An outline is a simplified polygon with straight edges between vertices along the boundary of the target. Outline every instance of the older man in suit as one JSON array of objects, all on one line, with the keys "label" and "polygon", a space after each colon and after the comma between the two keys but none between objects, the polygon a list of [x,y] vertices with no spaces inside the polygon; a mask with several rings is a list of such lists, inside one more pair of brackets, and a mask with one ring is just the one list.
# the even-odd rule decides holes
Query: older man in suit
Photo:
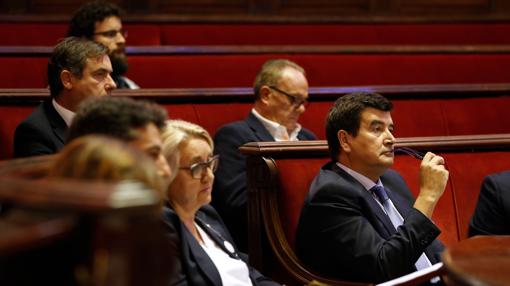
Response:
[{"label": "older man in suit", "polygon": [[444,247],[435,238],[441,233],[431,220],[434,208],[444,191],[448,177],[443,158],[429,152],[423,158],[420,169],[420,192],[415,202],[401,175],[389,169],[393,164],[395,139],[393,135],[393,123],[390,112],[393,105],[379,94],[365,93],[356,93],[343,96],[335,102],[328,115],[326,126],[326,133],[332,161],[323,166],[312,183],[299,220],[296,240],[297,252],[303,262],[319,273],[328,276],[353,281],[379,283],[430,266],[438,261],[438,256]]},{"label": "older man in suit", "polygon": [[310,131],[302,127],[298,122],[299,117],[306,110],[308,95],[308,84],[304,69],[295,63],[284,59],[268,60],[258,73],[254,83],[255,102],[253,108],[245,120],[232,123],[224,126],[217,131],[214,139],[215,145],[215,153],[220,155],[220,162],[215,179],[212,203],[220,214],[230,231],[237,245],[243,251],[247,251],[247,203],[245,157],[239,152],[238,148],[247,142],[298,140],[313,140],[317,137]]},{"label": "older man in suit", "polygon": [[70,125],[75,112],[79,104],[85,99],[91,97],[108,95],[117,86],[111,77],[112,67],[108,54],[108,50],[105,46],[80,38],[71,37],[63,40],[56,46],[48,62],[48,80],[51,98],[46,100],[35,109],[31,115],[17,126],[14,136],[14,157],[24,157],[56,153],[63,147],[67,130]]}]

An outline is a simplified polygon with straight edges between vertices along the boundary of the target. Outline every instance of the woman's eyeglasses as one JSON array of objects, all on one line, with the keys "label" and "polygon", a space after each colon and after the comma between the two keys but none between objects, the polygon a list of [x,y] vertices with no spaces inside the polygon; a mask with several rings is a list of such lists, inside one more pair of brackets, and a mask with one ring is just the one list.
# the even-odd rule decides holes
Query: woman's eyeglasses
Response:
[{"label": "woman's eyeglasses", "polygon": [[179,169],[188,170],[190,171],[192,178],[197,179],[202,179],[203,177],[206,173],[207,168],[210,168],[213,173],[217,170],[219,162],[219,155],[215,155],[208,160],[204,162],[196,163],[188,167],[179,167]]}]

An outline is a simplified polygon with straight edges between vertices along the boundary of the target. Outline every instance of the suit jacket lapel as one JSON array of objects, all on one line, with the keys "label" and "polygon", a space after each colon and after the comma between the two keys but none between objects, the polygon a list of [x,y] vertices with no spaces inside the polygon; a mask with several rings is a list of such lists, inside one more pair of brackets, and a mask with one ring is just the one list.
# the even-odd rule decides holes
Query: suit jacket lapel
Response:
[{"label": "suit jacket lapel", "polygon": [[60,143],[64,144],[65,142],[66,133],[68,128],[64,120],[56,110],[53,105],[51,100],[47,100],[44,104],[45,104],[45,111],[48,116],[49,121],[52,128],[53,133],[55,134]]},{"label": "suit jacket lapel", "polygon": [[222,285],[221,278],[218,271],[216,267],[203,248],[183,224],[181,222],[181,228],[184,239],[188,242],[192,255],[193,255],[198,266],[212,283],[219,286]]},{"label": "suit jacket lapel", "polygon": [[248,116],[245,120],[246,124],[250,127],[254,134],[257,138],[259,142],[262,141],[276,141],[273,137],[267,130],[259,120],[250,112]]},{"label": "suit jacket lapel", "polygon": [[356,188],[367,203],[371,211],[384,227],[387,232],[389,238],[396,230],[392,223],[390,219],[382,209],[380,205],[378,204],[370,193],[370,192],[366,190],[364,186],[360,183],[353,177],[342,169],[335,163],[333,165],[333,170],[339,174],[343,178],[349,182],[349,184]]}]

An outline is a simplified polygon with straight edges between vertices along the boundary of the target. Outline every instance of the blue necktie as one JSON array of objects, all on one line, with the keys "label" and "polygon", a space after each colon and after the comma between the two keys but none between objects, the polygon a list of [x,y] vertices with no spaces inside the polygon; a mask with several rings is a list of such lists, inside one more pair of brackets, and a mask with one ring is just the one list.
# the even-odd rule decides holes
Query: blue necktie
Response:
[{"label": "blue necktie", "polygon": [[[385,211],[387,215],[390,219],[396,230],[402,223],[403,225],[403,220],[399,214],[397,209],[391,204],[388,196],[386,191],[384,187],[380,185],[376,185],[369,190],[375,194],[383,206]],[[429,267],[432,265],[424,253],[423,252],[417,261],[416,260],[415,267],[419,270]]]}]

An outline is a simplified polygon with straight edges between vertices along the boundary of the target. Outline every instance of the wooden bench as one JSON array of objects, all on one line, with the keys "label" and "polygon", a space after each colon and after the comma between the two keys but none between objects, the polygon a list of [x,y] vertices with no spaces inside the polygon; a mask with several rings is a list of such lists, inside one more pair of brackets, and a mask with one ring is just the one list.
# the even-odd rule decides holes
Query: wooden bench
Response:
[{"label": "wooden bench", "polygon": [[[510,77],[510,72],[506,67],[510,65],[510,46],[455,46],[451,47],[439,46],[351,46],[345,47],[303,46],[271,47],[265,46],[237,47],[211,46],[205,47],[179,46],[177,47],[149,47],[128,49],[130,66],[127,76],[144,88],[184,88],[237,87],[251,86],[255,75],[266,60],[276,58],[288,58],[303,66],[307,72],[310,85],[315,86],[389,85],[419,84],[495,83],[506,83]],[[43,88],[47,86],[46,72],[48,57],[43,54],[51,51],[51,47],[2,47],[0,51],[0,88]]]},{"label": "wooden bench", "polygon": [[[31,283],[53,284],[68,283],[72,280],[88,284],[143,285],[162,285],[167,282],[172,270],[173,263],[170,258],[168,245],[159,221],[158,210],[160,206],[159,196],[139,185],[126,183],[110,184],[44,178],[53,160],[53,155],[33,158],[0,162],[0,204],[3,208],[0,214],[0,283],[8,285],[27,285]],[[30,274],[26,274],[26,269],[30,269]],[[11,206],[5,210],[6,205]]]},{"label": "wooden bench", "polygon": [[[249,143],[239,149],[247,156],[247,166],[249,205],[249,245],[250,259],[255,266],[271,275],[281,277],[281,281],[292,285],[296,283],[302,284],[314,279],[322,279],[299,261],[294,252],[295,233],[302,205],[310,184],[322,165],[329,160],[326,141],[304,141],[302,142],[269,142]],[[467,227],[476,203],[483,176],[510,168],[510,133],[490,135],[398,138],[396,146],[404,146],[423,151],[433,151],[445,157],[450,174],[450,178],[444,194],[434,212],[433,219],[442,231],[439,239],[447,246],[453,245],[459,241],[467,238]],[[405,179],[415,196],[419,189],[418,179],[419,161],[407,155],[396,154],[394,167]]]},{"label": "wooden bench", "polygon": [[[397,137],[481,134],[500,133],[510,133],[510,127],[502,122],[510,120],[508,110],[510,110],[510,84],[466,84],[462,85],[428,85],[382,86],[334,87],[310,87],[310,105],[300,119],[301,124],[310,129],[321,139],[325,139],[324,128],[324,120],[333,102],[343,94],[362,90],[379,92],[393,101],[395,107],[392,113],[396,126],[395,133]],[[204,127],[212,136],[221,125],[246,118],[254,100],[251,88],[192,88],[188,89],[163,89],[115,90],[113,96],[127,96],[155,101],[167,108],[170,118],[178,118],[196,123]],[[15,128],[40,102],[48,97],[48,91],[43,89],[0,89],[0,160],[12,158],[12,142]]]}]

